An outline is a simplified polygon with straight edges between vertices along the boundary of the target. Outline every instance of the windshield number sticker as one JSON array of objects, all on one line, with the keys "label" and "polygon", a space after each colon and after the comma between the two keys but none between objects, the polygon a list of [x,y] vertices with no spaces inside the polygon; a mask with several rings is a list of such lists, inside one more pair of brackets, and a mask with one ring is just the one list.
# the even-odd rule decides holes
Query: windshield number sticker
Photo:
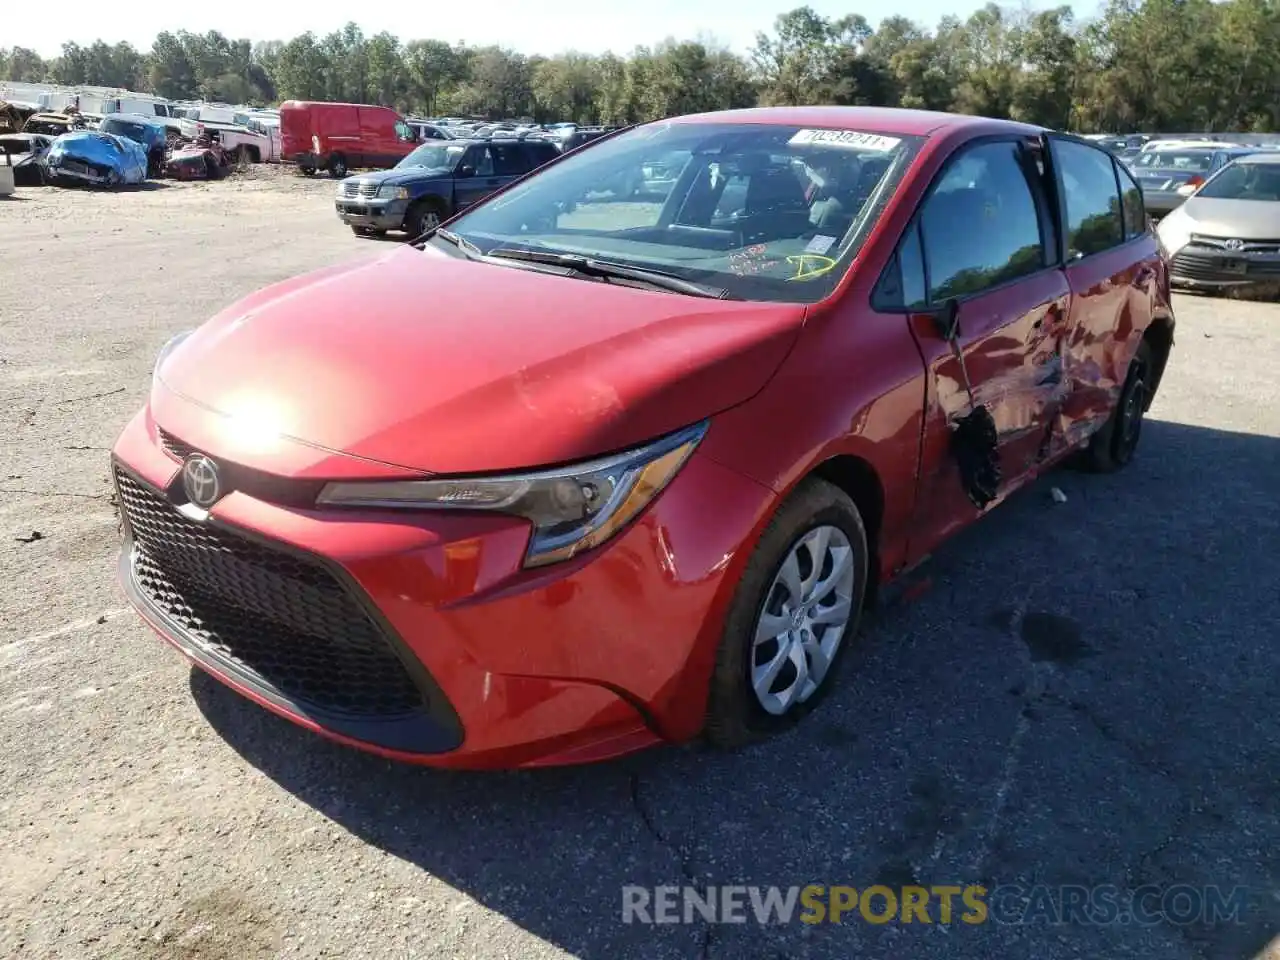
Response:
[{"label": "windshield number sticker", "polygon": [[835,237],[828,236],[819,234],[812,238],[805,248],[804,252],[813,254],[822,255],[827,253],[836,241]]},{"label": "windshield number sticker", "polygon": [[817,145],[843,147],[860,150],[879,152],[887,152],[893,150],[902,142],[900,138],[843,130],[801,129],[788,142],[788,146],[802,146]]}]

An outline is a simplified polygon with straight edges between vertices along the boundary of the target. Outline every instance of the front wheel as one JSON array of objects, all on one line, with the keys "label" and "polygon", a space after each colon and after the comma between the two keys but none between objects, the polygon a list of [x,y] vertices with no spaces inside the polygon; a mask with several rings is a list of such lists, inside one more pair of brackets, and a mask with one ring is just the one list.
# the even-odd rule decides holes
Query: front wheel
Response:
[{"label": "front wheel", "polygon": [[330,160],[328,166],[329,175],[334,179],[341,179],[346,177],[349,172],[346,159],[342,155],[336,154]]},{"label": "front wheel", "polygon": [[705,736],[714,746],[737,747],[785,729],[812,710],[831,688],[839,660],[857,632],[868,580],[869,560],[864,524],[857,506],[847,494],[830,483],[814,478],[805,481],[779,508],[750,557],[727,616],[709,692]]},{"label": "front wheel", "polygon": [[1092,437],[1084,455],[1085,466],[1096,472],[1114,472],[1124,467],[1132,460],[1140,439],[1145,411],[1150,401],[1154,368],[1152,351],[1145,339],[1140,344],[1130,365],[1115,408],[1106,424]]},{"label": "front wheel", "polygon": [[407,212],[404,227],[405,231],[412,240],[439,226],[443,218],[441,207],[436,202],[429,200],[421,200],[414,203]]}]

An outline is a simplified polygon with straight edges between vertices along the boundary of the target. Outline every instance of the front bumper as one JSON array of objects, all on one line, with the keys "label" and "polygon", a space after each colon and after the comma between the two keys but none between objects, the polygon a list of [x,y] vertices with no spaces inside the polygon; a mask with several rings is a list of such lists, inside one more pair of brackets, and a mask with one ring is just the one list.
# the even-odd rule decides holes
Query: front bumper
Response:
[{"label": "front bumper", "polygon": [[[518,767],[590,762],[698,734],[723,616],[745,551],[771,507],[772,492],[702,456],[695,455],[654,505],[631,528],[597,551],[542,571],[521,570],[528,525],[510,517],[316,509],[265,500],[259,492],[293,482],[258,476],[217,501],[201,529],[170,531],[181,502],[180,453],[171,435],[163,443],[148,408],[132,420],[113,449],[127,533],[120,570],[129,599],[154,629],[201,668],[261,705],[323,736],[394,759],[450,767]],[[349,624],[352,608],[375,626],[322,637],[327,659],[317,662],[314,647],[305,647],[306,667],[279,674],[281,654],[257,630],[243,638],[215,635],[218,617],[240,609],[259,621],[314,634],[333,630],[313,622],[318,614]],[[144,541],[163,544],[193,536],[236,558],[214,576]],[[279,586],[282,567],[300,563],[328,579],[322,596]],[[348,656],[345,646],[354,634],[381,638],[403,669],[381,656]],[[162,501],[158,521],[130,520],[132,483]],[[192,611],[192,598],[181,577],[218,586],[221,609]],[[334,671],[361,680],[363,693],[334,710]],[[204,443],[194,415],[165,423]],[[394,708],[370,715],[367,704],[378,695],[380,677]],[[405,674],[422,697],[421,709],[405,712]],[[253,664],[236,663],[235,643],[252,644]],[[283,558],[264,576],[254,553]],[[138,563],[138,542],[159,555]],[[255,472],[229,463],[244,478]]]},{"label": "front bumper", "polygon": [[400,230],[403,226],[409,203],[407,200],[352,197],[341,197],[335,200],[335,208],[340,220],[346,225],[382,230]]},{"label": "front bumper", "polygon": [[1264,253],[1245,251],[1235,251],[1191,243],[1179,250],[1170,261],[1170,282],[1174,285],[1189,288],[1214,289],[1280,282],[1280,253]]}]

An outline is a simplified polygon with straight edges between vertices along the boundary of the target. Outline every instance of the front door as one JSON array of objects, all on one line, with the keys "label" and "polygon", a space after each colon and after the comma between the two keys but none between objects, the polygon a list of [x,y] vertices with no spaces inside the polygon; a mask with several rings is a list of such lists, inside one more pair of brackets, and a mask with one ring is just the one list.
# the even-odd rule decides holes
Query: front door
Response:
[{"label": "front door", "polygon": [[[1001,498],[1029,478],[1045,454],[1051,421],[1064,396],[1061,344],[1066,333],[1071,291],[1057,263],[1055,233],[1041,159],[1027,142],[1011,140],[985,140],[962,148],[951,158],[931,188],[897,254],[904,289],[910,327],[926,366],[926,409],[922,442],[916,553],[924,552],[978,513],[952,445],[957,422],[979,404],[986,407],[995,423],[1000,480],[996,493]],[[952,343],[940,331],[937,314],[948,301],[953,301],[959,329]]]},{"label": "front door", "polygon": [[488,144],[477,144],[469,147],[459,167],[468,169],[469,175],[456,178],[455,185],[456,206],[459,211],[464,210],[486,197],[505,182],[496,173],[492,151]]}]

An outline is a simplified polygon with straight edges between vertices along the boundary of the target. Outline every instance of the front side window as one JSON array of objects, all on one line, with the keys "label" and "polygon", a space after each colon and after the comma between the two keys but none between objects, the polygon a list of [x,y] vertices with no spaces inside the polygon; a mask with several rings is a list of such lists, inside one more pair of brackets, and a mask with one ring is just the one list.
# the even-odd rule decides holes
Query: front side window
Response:
[{"label": "front side window", "polygon": [[494,163],[490,149],[487,145],[473,146],[468,152],[464,163],[474,170],[474,176],[483,177],[494,177]]},{"label": "front side window", "polygon": [[929,279],[928,300],[934,304],[955,297],[973,294],[1042,269],[1047,264],[1042,226],[1029,177],[1036,167],[1018,142],[1002,141],[973,146],[954,158],[923,204],[918,220],[923,242],[923,253]]},{"label": "front side window", "polygon": [[1068,259],[1099,253],[1119,245],[1124,240],[1124,228],[1121,213],[1121,203],[1113,162],[1107,154],[1092,147],[1069,141],[1054,140],[1053,147],[1056,164],[1060,174],[1067,226],[1067,245]]},{"label": "front side window", "polygon": [[1207,199],[1268,201],[1273,202],[1280,201],[1280,163],[1257,163],[1237,162],[1227,166],[1216,176],[1208,181],[1196,194],[1196,198]]},{"label": "front side window", "polygon": [[449,228],[487,253],[498,248],[583,255],[621,265],[657,270],[691,281],[717,286],[742,299],[816,303],[835,288],[923,142],[924,138],[764,124],[662,121],[619,134],[545,168],[519,186],[459,217]]}]

